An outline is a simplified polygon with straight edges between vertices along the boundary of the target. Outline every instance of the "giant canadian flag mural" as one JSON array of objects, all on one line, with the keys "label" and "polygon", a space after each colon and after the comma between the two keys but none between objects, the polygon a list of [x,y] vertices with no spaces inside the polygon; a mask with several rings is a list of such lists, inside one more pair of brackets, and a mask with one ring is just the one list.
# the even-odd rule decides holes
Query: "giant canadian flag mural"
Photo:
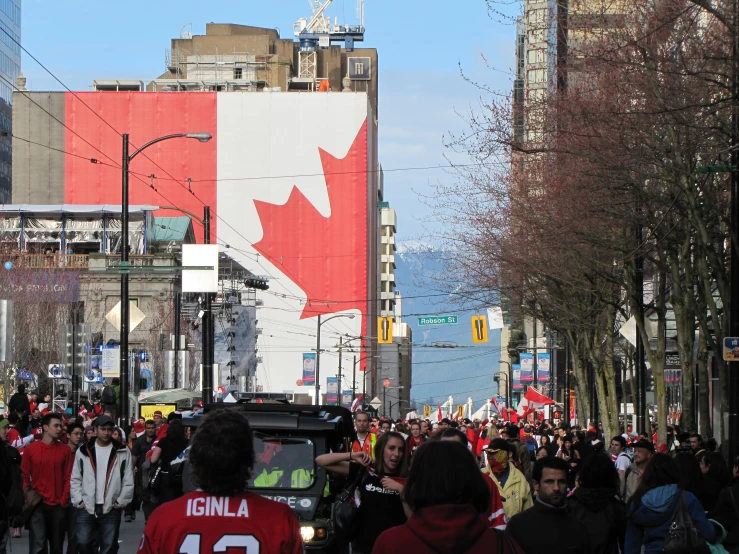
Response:
[{"label": "giant canadian flag mural", "polygon": [[[179,138],[154,145],[131,164],[130,204],[172,205],[200,215],[206,203],[214,213],[214,241],[251,271],[270,278],[270,290],[260,295],[265,304],[258,309],[258,327],[264,329],[256,345],[263,360],[256,377],[264,390],[311,392],[296,385],[302,374],[302,353],[316,350],[316,316],[347,315],[322,325],[321,382],[325,393],[325,377],[336,375],[338,361],[335,347],[341,335],[372,337],[377,267],[376,201],[377,193],[376,127],[364,93],[102,93],[63,93],[63,114],[57,101],[51,115],[63,118],[67,127],[51,135],[50,144],[71,154],[64,157],[63,202],[71,204],[120,204],[120,132],[128,132],[132,145],[139,146],[156,137],[173,133],[208,132],[214,136],[208,144]],[[197,241],[202,242],[202,227],[195,223]],[[161,210],[158,215],[178,215],[175,211]],[[90,157],[104,163],[91,165]]]}]

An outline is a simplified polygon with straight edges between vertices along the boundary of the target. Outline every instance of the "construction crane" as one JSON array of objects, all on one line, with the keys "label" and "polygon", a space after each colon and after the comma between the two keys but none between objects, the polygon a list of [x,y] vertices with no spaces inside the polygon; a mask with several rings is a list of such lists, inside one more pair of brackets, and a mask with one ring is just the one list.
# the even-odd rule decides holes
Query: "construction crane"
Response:
[{"label": "construction crane", "polygon": [[332,4],[334,0],[309,0],[309,4],[313,13],[312,19],[302,18],[294,24],[294,34],[299,40],[299,67],[298,80],[306,82],[311,80],[314,84],[317,77],[317,52],[319,48],[328,48],[333,42],[344,42],[346,52],[353,52],[355,42],[362,42],[364,38],[364,0],[357,0],[357,14],[360,22],[358,26],[340,25],[337,20],[332,26],[331,19],[325,15],[327,8]]}]

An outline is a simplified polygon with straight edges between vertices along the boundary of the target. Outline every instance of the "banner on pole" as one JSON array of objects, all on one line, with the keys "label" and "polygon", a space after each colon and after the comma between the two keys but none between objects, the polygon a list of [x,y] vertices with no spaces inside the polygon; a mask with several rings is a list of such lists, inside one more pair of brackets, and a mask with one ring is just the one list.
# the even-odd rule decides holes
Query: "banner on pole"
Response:
[{"label": "banner on pole", "polygon": [[327,377],[326,396],[326,405],[338,405],[339,401],[339,386],[338,377],[334,376],[335,377]]},{"label": "banner on pole", "polygon": [[547,352],[543,353],[537,353],[537,382],[540,384],[549,383],[550,379],[551,373],[550,365],[551,359],[550,353]]},{"label": "banner on pole", "polygon": [[341,406],[350,409],[352,405],[353,400],[352,397],[352,390],[343,390],[342,393]]},{"label": "banner on pole", "polygon": [[303,353],[303,375],[302,380],[304,385],[315,385],[316,353]]},{"label": "banner on pole", "polygon": [[512,391],[523,391],[524,387],[521,382],[521,364],[512,364]]},{"label": "banner on pole", "polygon": [[534,379],[533,370],[533,354],[529,353],[520,353],[520,366],[521,370],[520,375],[520,383],[533,383]]}]

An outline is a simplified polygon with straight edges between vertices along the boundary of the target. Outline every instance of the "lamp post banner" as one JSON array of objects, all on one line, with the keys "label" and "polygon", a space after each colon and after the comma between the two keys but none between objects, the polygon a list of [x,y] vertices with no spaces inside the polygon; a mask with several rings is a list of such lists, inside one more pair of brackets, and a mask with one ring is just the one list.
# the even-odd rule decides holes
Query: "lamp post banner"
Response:
[{"label": "lamp post banner", "polygon": [[524,387],[521,382],[521,364],[512,364],[512,387],[511,387],[513,391],[523,391]]},{"label": "lamp post banner", "polygon": [[521,383],[531,383],[534,381],[533,370],[533,354],[529,353],[521,353],[520,356],[520,379]]},{"label": "lamp post banner", "polygon": [[538,383],[540,384],[549,382],[551,373],[550,366],[551,358],[550,353],[546,352],[547,353],[538,353],[537,358],[537,373]]},{"label": "lamp post banner", "polygon": [[303,353],[303,378],[302,376],[303,385],[314,385],[315,383],[316,357],[316,353]]},{"label": "lamp post banner", "polygon": [[338,405],[339,399],[339,388],[338,377],[327,377],[326,394],[326,401],[327,405]]}]

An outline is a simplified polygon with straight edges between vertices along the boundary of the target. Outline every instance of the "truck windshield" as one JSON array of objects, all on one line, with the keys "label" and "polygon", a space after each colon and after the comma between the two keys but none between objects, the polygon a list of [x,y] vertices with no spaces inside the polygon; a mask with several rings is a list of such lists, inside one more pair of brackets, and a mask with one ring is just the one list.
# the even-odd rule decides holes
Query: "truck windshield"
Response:
[{"label": "truck windshield", "polygon": [[255,432],[254,442],[256,462],[248,488],[272,488],[305,490],[313,485],[315,478],[315,455],[313,442],[305,438],[300,438],[269,436]]}]

